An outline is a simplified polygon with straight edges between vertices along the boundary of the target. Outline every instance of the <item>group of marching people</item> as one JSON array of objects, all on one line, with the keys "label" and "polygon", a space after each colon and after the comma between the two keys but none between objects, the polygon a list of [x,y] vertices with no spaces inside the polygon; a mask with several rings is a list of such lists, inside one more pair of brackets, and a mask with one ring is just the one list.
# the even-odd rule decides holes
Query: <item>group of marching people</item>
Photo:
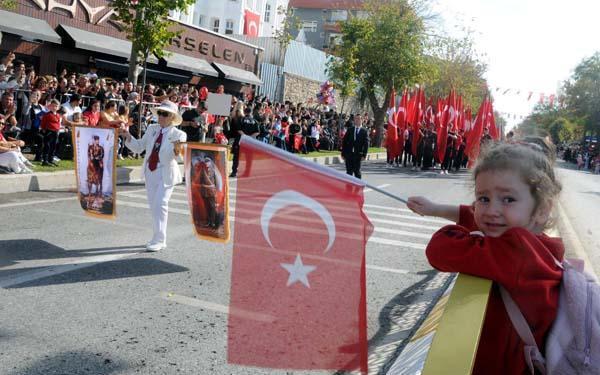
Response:
[{"label": "group of marching people", "polygon": [[[439,168],[441,174],[447,174],[452,171],[457,172],[462,168],[466,168],[470,159],[475,160],[482,145],[490,141],[499,139],[500,134],[495,124],[492,102],[487,98],[483,101],[474,121],[472,121],[471,110],[463,107],[463,99],[452,91],[447,98],[435,100],[431,98],[427,107],[425,103],[425,95],[422,88],[411,94],[404,92],[400,103],[396,103],[395,92],[391,96],[386,129],[385,144],[387,151],[387,167],[411,167],[412,171],[421,170],[425,171]],[[434,102],[438,103],[434,111]]]}]

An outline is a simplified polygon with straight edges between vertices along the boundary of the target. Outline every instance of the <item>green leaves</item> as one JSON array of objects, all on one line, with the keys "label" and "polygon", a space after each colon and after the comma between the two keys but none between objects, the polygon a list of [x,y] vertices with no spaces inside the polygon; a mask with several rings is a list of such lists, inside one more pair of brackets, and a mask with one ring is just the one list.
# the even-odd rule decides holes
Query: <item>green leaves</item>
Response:
[{"label": "green leaves", "polygon": [[195,0],[139,0],[138,4],[134,7],[131,6],[131,0],[113,0],[112,5],[117,12],[116,19],[122,23],[129,38],[138,52],[138,58],[144,59],[150,55],[155,55],[158,57],[164,57],[166,53],[165,48],[169,43],[171,39],[179,35],[182,31],[177,29],[176,23],[168,19],[169,11],[174,10],[186,10],[191,5],[195,3]]}]

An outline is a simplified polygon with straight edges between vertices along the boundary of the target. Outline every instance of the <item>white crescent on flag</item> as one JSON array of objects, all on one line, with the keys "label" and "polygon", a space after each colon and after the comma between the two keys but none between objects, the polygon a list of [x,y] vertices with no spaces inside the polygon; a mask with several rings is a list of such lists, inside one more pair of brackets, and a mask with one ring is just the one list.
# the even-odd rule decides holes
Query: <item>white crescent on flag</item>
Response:
[{"label": "white crescent on flag", "polygon": [[311,198],[294,190],[285,190],[279,192],[268,199],[263,207],[261,215],[261,226],[264,237],[271,247],[273,247],[269,233],[269,224],[275,214],[280,210],[289,206],[298,205],[306,208],[317,214],[326,225],[329,237],[327,247],[324,252],[327,253],[334,244],[336,235],[336,228],[334,220],[330,213],[322,204]]},{"label": "white crescent on flag", "polygon": [[258,35],[258,26],[256,22],[254,21],[250,21],[248,27],[248,34],[251,35]]}]

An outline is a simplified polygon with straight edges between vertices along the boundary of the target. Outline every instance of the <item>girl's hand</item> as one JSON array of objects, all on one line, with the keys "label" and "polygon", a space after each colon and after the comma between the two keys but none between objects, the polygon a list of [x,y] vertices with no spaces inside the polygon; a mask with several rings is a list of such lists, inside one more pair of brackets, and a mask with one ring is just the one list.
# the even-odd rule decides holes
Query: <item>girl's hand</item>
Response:
[{"label": "girl's hand", "polygon": [[407,207],[414,212],[422,216],[436,216],[437,210],[438,205],[432,202],[424,197],[408,197]]}]

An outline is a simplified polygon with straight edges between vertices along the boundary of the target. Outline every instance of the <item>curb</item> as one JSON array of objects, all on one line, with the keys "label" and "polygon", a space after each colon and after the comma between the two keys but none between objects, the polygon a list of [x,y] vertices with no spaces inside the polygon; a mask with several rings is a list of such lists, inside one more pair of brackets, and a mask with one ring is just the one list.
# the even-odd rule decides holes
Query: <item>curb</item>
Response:
[{"label": "curb", "polygon": [[[26,175],[4,175],[0,176],[0,180],[2,183],[2,190],[0,193],[13,193],[37,191],[63,190],[76,188],[76,182],[75,173],[72,169],[67,171],[49,172],[42,172]],[[143,181],[143,171],[141,165],[136,167],[125,167],[117,168],[117,184],[138,183]],[[344,163],[340,156],[329,156],[310,158],[313,162],[324,165],[336,165]],[[367,154],[367,160],[387,160],[386,152],[380,153]],[[183,165],[180,166],[183,174]],[[228,162],[229,169],[231,162]]]},{"label": "curb", "polygon": [[565,258],[577,258],[583,260],[585,264],[585,271],[592,275],[597,281],[598,279],[597,273],[587,254],[587,253],[576,232],[561,203],[557,202],[558,220],[557,226],[564,244],[565,246]]}]

